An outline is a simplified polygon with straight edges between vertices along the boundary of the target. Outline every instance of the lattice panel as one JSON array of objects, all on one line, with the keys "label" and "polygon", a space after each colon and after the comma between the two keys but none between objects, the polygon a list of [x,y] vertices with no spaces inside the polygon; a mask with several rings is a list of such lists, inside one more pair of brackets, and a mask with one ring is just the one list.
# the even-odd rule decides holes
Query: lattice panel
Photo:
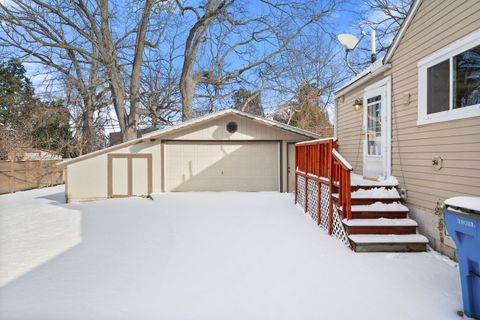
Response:
[{"label": "lattice panel", "polygon": [[[308,196],[308,212],[312,219],[316,222],[318,217],[318,204],[320,207],[320,226],[328,231],[329,194],[329,185],[321,184],[320,204],[318,202],[318,183],[313,180],[308,180],[308,186],[307,194],[305,194],[305,178],[301,176],[297,176],[297,203],[305,209],[305,200]],[[333,204],[332,220],[332,235],[339,239],[347,245],[349,245],[348,237],[343,227],[342,221],[335,204]]]},{"label": "lattice panel", "polygon": [[322,183],[321,188],[321,224],[320,224],[324,229],[328,229],[328,222],[329,202],[329,186]]},{"label": "lattice panel", "polygon": [[316,181],[312,180],[308,180],[308,211],[310,216],[315,222],[317,221],[318,213],[318,184]]},{"label": "lattice panel", "polygon": [[334,202],[333,207],[333,212],[332,217],[333,215],[332,233],[335,237],[339,239],[347,245],[349,245],[348,237],[345,231],[342,223],[341,218],[337,209],[337,207]]},{"label": "lattice panel", "polygon": [[305,178],[302,176],[297,176],[297,203],[303,207],[304,209],[305,205]]}]

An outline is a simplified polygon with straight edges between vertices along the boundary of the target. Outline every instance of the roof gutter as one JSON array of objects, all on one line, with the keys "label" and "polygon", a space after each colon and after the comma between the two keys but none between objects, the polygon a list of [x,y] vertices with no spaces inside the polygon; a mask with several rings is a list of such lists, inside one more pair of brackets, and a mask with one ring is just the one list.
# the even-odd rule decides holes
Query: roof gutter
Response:
[{"label": "roof gutter", "polygon": [[372,79],[378,75],[383,73],[392,67],[391,66],[390,64],[382,64],[381,66],[373,70],[355,82],[339,91],[334,95],[334,99],[336,99],[342,96],[356,88],[367,82]]}]

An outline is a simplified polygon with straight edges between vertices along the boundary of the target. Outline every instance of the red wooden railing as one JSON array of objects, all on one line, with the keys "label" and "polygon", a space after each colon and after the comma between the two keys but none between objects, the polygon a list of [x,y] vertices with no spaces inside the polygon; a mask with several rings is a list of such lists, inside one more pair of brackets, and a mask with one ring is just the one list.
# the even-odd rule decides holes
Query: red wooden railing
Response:
[{"label": "red wooden railing", "polygon": [[295,150],[295,161],[296,165],[295,178],[295,204],[298,200],[298,181],[297,177],[302,175],[305,179],[305,201],[304,206],[305,212],[308,212],[308,180],[313,180],[317,182],[318,188],[317,224],[321,224],[321,184],[329,185],[329,198],[328,231],[330,235],[332,232],[332,227],[333,219],[332,215],[333,197],[333,188],[338,189],[339,203],[347,219],[351,219],[350,178],[351,167],[335,149],[337,146],[336,140],[332,138],[311,141],[297,143]]},{"label": "red wooden railing", "polygon": [[338,206],[341,207],[344,217],[351,221],[351,174],[352,168],[350,164],[334,149],[332,153],[333,163],[332,177],[333,185],[338,188]]}]

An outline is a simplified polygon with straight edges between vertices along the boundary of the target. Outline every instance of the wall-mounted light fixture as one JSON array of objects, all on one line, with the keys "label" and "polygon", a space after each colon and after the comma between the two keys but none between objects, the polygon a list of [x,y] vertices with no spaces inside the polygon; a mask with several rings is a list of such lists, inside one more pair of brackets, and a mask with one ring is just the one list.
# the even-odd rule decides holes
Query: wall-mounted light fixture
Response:
[{"label": "wall-mounted light fixture", "polygon": [[355,111],[357,111],[361,110],[363,105],[363,101],[362,98],[358,98],[356,99],[355,100],[353,106]]}]

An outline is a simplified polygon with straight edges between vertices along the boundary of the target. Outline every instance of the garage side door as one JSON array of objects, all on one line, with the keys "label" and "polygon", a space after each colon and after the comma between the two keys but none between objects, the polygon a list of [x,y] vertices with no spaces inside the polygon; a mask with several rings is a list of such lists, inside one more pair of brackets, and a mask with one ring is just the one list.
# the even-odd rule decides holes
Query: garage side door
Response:
[{"label": "garage side door", "polygon": [[152,154],[108,154],[108,194],[109,198],[135,196],[144,196],[150,194],[152,191]]},{"label": "garage side door", "polygon": [[275,142],[244,142],[240,143],[230,142],[168,142],[166,146],[165,165],[165,185],[167,191],[279,191],[279,144]]}]

